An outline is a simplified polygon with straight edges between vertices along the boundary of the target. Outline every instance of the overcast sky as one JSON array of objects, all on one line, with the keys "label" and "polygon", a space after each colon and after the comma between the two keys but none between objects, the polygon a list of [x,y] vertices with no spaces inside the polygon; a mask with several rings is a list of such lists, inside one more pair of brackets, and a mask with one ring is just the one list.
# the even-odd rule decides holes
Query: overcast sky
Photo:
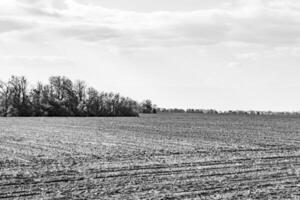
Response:
[{"label": "overcast sky", "polygon": [[74,79],[82,79],[99,90],[119,92],[123,95],[139,100],[149,98],[160,107],[197,108],[212,108],[220,110],[234,109],[287,111],[300,110],[300,0],[294,0],[127,0],[0,0],[0,79],[7,80],[10,75],[25,75],[33,84],[38,80],[45,82],[50,75],[64,75]]}]

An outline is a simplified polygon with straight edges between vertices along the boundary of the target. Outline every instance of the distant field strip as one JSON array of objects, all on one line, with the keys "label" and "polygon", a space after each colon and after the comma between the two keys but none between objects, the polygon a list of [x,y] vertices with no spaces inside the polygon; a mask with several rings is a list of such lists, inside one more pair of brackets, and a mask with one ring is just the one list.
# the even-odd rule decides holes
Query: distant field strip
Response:
[{"label": "distant field strip", "polygon": [[0,199],[300,199],[300,118],[283,116],[227,116],[192,114],[160,114],[156,115],[144,115],[138,118],[0,118]]}]

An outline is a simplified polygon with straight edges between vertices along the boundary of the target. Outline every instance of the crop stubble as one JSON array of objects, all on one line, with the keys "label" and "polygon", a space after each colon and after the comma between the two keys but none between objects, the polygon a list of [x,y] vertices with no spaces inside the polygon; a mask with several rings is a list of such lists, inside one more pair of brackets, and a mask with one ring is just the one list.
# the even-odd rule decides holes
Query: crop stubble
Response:
[{"label": "crop stubble", "polygon": [[249,116],[185,114],[159,114],[157,115],[144,115],[139,118],[0,118],[0,199],[71,199],[168,199],[282,199],[300,199],[300,118],[283,116]]}]

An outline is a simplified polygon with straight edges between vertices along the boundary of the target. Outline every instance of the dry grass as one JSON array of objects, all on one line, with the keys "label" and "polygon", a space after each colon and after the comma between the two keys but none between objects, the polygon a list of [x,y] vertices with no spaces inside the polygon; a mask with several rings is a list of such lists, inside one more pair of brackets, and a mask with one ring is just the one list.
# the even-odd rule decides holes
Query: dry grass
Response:
[{"label": "dry grass", "polygon": [[159,115],[146,115],[139,118],[0,118],[0,199],[114,199],[195,199],[300,199],[300,118],[294,117],[266,116],[227,116],[188,114],[161,114]]}]

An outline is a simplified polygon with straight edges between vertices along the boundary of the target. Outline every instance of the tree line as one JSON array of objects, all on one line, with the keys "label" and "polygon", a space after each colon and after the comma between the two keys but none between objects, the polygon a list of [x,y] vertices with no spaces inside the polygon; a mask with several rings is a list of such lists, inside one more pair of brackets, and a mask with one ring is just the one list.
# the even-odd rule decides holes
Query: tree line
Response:
[{"label": "tree line", "polygon": [[213,109],[187,109],[169,108],[156,108],[157,112],[170,113],[188,113],[207,114],[228,115],[264,115],[262,116],[269,115],[292,115],[296,116],[300,115],[300,112],[283,112],[265,111],[259,111],[249,110],[251,111],[236,110],[220,111]]},{"label": "tree line", "polygon": [[27,79],[23,76],[13,76],[6,82],[0,80],[0,116],[83,116],[139,116],[139,113],[154,113],[155,109],[149,99],[139,104],[138,102],[127,97],[124,97],[117,93],[98,92],[94,87],[88,87],[84,81],[79,80],[73,83],[69,78],[62,76],[53,76],[49,78],[49,83],[45,84],[38,82],[35,86],[30,88]]}]

